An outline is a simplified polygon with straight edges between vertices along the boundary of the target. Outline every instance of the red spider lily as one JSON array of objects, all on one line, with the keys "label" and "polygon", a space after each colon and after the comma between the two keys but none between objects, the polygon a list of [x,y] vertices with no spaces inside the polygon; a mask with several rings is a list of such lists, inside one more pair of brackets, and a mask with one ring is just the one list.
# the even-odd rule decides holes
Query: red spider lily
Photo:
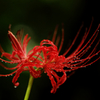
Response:
[{"label": "red spider lily", "polygon": [[[30,74],[34,77],[36,77],[34,78],[40,77],[41,72],[40,70],[36,71],[35,70],[33,67],[36,66],[41,66],[39,63],[38,59],[34,58],[35,57],[30,57],[29,59],[29,56],[34,52],[33,50],[29,51],[28,55],[26,52],[26,48],[28,43],[31,38],[29,37],[28,39],[28,34],[26,34],[23,40],[23,44],[21,44],[22,35],[22,31],[18,31],[17,34],[17,39],[10,30],[9,32],[8,30],[8,35],[10,39],[13,49],[12,54],[7,53],[3,50],[1,46],[0,47],[0,52],[2,53],[1,57],[3,57],[3,56],[7,58],[9,61],[5,60],[1,58],[0,59],[1,61],[12,64],[17,63],[18,63],[16,67],[10,68],[9,68],[5,66],[0,62],[0,65],[4,67],[4,68],[8,70],[12,70],[16,69],[15,71],[9,74],[4,75],[0,74],[0,76],[6,76],[4,77],[9,76],[15,73],[16,73],[14,77],[13,78],[12,83],[16,86],[20,85],[18,84],[20,83],[16,82],[19,76],[22,71],[26,71],[29,70]],[[36,65],[34,62],[34,61],[37,63]]]},{"label": "red spider lily", "polygon": [[[36,59],[40,60],[40,65],[42,65],[42,67],[41,67],[44,71],[45,74],[46,72],[49,77],[51,81],[51,83],[53,87],[53,90],[52,88],[51,93],[55,93],[58,87],[65,82],[66,78],[67,78],[66,73],[64,69],[65,65],[63,64],[65,61],[65,57],[61,55],[62,56],[57,55],[59,54],[57,48],[53,43],[52,41],[48,40],[43,40],[42,42],[41,40],[40,46],[35,46],[33,50],[37,52],[34,52],[38,55],[35,55],[39,57]],[[63,75],[61,77],[57,75],[56,71],[57,72],[63,73]],[[35,54],[31,54],[30,57],[34,55]],[[43,53],[43,57],[39,54],[42,54]],[[40,68],[40,66],[36,67],[39,68]],[[54,78],[55,76],[55,80]],[[50,46],[47,46],[48,45]]]},{"label": "red spider lily", "polygon": [[[72,43],[72,44],[69,48],[64,54],[59,56],[59,53],[62,47],[64,38],[64,30],[62,27],[62,37],[60,46],[58,50],[57,51],[57,46],[60,39],[59,36],[57,39],[55,45],[54,44],[56,36],[58,26],[56,27],[52,41],[48,40],[45,40],[41,41],[40,46],[37,46],[33,49],[38,48],[37,53],[38,54],[43,53],[43,59],[42,56],[38,56],[38,60],[39,58],[41,62],[39,63],[43,66],[44,72],[48,75],[50,80],[51,80],[52,87],[53,87],[51,91],[51,93],[55,93],[58,87],[65,82],[68,77],[73,74],[73,71],[79,68],[85,67],[90,65],[94,63],[95,62],[100,59],[100,57],[99,57],[93,61],[91,62],[90,63],[91,58],[92,58],[98,54],[99,52],[100,54],[100,49],[99,51],[95,53],[96,49],[96,48],[98,45],[100,41],[100,38],[99,40],[92,51],[85,57],[83,57],[90,48],[97,37],[97,36],[99,32],[98,30],[100,26],[100,23],[97,28],[91,37],[87,42],[85,45],[83,45],[89,33],[91,28],[92,23],[92,21],[88,30],[87,29],[80,43],[76,49],[72,54],[65,58],[65,56],[69,51],[72,47],[78,36],[82,27],[82,25],[80,28],[75,38]],[[58,75],[58,71],[59,72],[64,74],[61,76]],[[72,72],[71,74],[67,75],[66,71],[67,72]],[[34,55],[32,53],[32,55],[30,57]],[[41,49],[42,48],[44,49]]]},{"label": "red spider lily", "polygon": [[[48,40],[42,40],[40,44],[40,46],[36,46],[26,54],[26,48],[30,38],[27,39],[28,35],[25,36],[23,42],[23,44],[21,44],[21,37],[19,33],[17,35],[18,37],[16,38],[9,30],[8,34],[10,38],[14,51],[10,54],[6,53],[0,46],[0,50],[2,54],[1,56],[5,56],[6,58],[10,60],[11,61],[7,61],[0,58],[0,60],[1,60],[8,63],[18,63],[17,67],[9,68],[0,63],[3,67],[9,70],[17,69],[17,70],[9,74],[5,75],[0,75],[1,76],[8,76],[13,74],[16,73],[12,81],[16,87],[17,86],[19,85],[18,81],[16,84],[16,82],[21,72],[24,71],[29,70],[30,74],[35,78],[39,78],[42,71],[42,70],[48,75],[51,82],[53,89],[52,87],[51,93],[55,93],[58,87],[63,84],[66,80],[73,72],[75,70],[79,68],[85,67],[92,64],[97,61],[100,57],[91,62],[90,61],[91,59],[99,53],[100,53],[100,49],[99,51],[95,53],[97,47],[100,41],[100,38],[99,40],[92,51],[85,57],[83,57],[92,45],[93,43],[96,39],[99,32],[98,30],[100,26],[100,24],[97,28],[91,37],[87,42],[88,43],[84,44],[89,33],[91,28],[92,22],[88,30],[87,29],[80,43],[74,52],[67,57],[64,56],[70,51],[70,50],[74,44],[79,34],[82,27],[82,25],[80,28],[75,38],[72,43],[72,44],[69,48],[63,55],[59,55],[59,53],[61,50],[63,44],[64,38],[64,28],[62,28],[62,36],[61,43],[58,50],[57,47],[57,46],[59,42],[60,38],[58,35],[56,42],[55,40],[58,26],[56,27],[52,41]],[[67,75],[67,72],[72,72],[71,74]],[[59,72],[64,75],[59,75]],[[36,71],[35,69],[36,67]]]}]

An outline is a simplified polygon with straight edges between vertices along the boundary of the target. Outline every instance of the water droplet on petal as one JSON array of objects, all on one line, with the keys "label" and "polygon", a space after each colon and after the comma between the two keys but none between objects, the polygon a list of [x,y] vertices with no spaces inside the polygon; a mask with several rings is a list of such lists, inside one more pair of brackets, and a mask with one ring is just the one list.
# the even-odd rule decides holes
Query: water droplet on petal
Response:
[{"label": "water droplet on petal", "polygon": [[14,86],[14,88],[17,88],[17,86]]}]

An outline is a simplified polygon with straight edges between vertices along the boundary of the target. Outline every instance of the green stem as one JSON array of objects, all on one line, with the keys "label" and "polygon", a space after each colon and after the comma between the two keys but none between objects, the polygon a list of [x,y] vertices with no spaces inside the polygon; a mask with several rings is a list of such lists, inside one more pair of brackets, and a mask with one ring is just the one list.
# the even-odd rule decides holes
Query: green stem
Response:
[{"label": "green stem", "polygon": [[34,78],[31,76],[31,73],[30,76],[27,89],[26,92],[24,99],[24,100],[28,100],[31,90]]}]

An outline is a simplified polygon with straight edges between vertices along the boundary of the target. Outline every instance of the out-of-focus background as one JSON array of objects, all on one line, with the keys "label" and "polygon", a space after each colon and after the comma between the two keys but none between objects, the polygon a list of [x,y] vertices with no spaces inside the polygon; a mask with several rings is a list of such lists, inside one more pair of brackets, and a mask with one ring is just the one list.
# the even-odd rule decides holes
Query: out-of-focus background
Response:
[{"label": "out-of-focus background", "polygon": [[[0,1],[0,43],[4,50],[7,52],[11,53],[11,48],[12,50],[11,44],[7,35],[8,27],[10,23],[12,25],[11,30],[15,35],[17,31],[18,30],[23,28],[24,30],[24,34],[28,33],[31,38],[32,38],[28,46],[28,50],[32,49],[35,45],[39,45],[40,41],[47,38],[49,33],[53,34],[56,25],[58,24],[59,26],[58,30],[58,34],[61,34],[61,23],[64,23],[65,35],[64,39],[65,39],[64,43],[63,48],[60,54],[63,54],[64,52],[70,45],[82,23],[83,22],[84,22],[84,26],[82,30],[74,47],[71,52],[74,51],[74,48],[77,47],[84,33],[85,29],[85,27],[89,27],[90,24],[93,16],[94,20],[93,25],[89,36],[91,36],[94,32],[100,22],[100,17],[99,13],[100,13],[99,7],[100,5],[98,1],[97,0],[93,1],[85,0],[4,0]],[[100,99],[99,95],[100,85],[99,78],[100,80],[100,60],[94,64],[85,68],[79,69],[62,85],[59,88],[55,94],[51,94],[50,91],[52,87],[49,79],[47,75],[42,73],[42,77],[34,80],[33,86],[32,89],[29,100],[41,100],[39,99],[48,100],[55,100],[59,99],[64,100],[95,100]],[[20,84],[16,89],[13,87],[12,80],[13,76],[7,77],[0,77],[0,100],[23,100],[27,86],[29,76],[29,72],[23,72],[18,79],[18,82],[20,82]],[[0,65],[0,74],[4,74],[12,72],[4,69]],[[7,66],[14,66],[16,65],[12,65],[4,64]],[[100,49],[98,46],[97,50],[99,50]],[[98,37],[100,38],[100,33]]]}]

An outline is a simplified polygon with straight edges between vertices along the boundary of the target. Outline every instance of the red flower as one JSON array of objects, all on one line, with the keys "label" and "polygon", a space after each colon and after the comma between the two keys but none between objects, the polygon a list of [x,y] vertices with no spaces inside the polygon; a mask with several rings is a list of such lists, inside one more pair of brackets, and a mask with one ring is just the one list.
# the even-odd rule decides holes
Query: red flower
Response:
[{"label": "red flower", "polygon": [[[67,77],[66,74],[65,69],[64,71],[65,64],[64,66],[65,58],[65,57],[61,55],[62,56],[57,55],[59,54],[56,46],[49,40],[43,40],[42,42],[41,40],[40,46],[36,46],[34,47],[34,51],[37,51],[37,55],[38,53],[39,55],[37,59],[39,59],[41,61],[40,64],[41,66],[42,64],[42,69],[45,71],[43,72],[48,74],[46,75],[48,75],[50,80],[51,80],[51,83],[53,87],[51,91],[51,93],[55,93],[57,89],[58,87],[59,89],[59,86],[65,82]],[[56,73],[60,72],[60,73],[64,75],[60,76]],[[43,54],[43,57],[40,55]],[[30,57],[34,55],[32,53],[32,55]],[[39,66],[38,68],[40,68]]]},{"label": "red flower", "polygon": [[[59,42],[60,38],[58,37],[56,41],[55,40],[58,26],[56,27],[52,41],[48,40],[45,40],[41,41],[40,46],[35,47],[38,48],[37,52],[38,54],[43,53],[43,59],[41,56],[37,58],[40,59],[41,59],[41,63],[39,64],[41,64],[43,68],[45,73],[47,73],[47,76],[48,74],[50,80],[51,80],[52,87],[53,87],[51,91],[51,93],[55,93],[58,87],[65,82],[68,77],[74,73],[72,72],[76,70],[76,69],[88,66],[92,64],[98,60],[100,59],[100,57],[99,57],[93,61],[90,61],[91,59],[92,58],[100,53],[100,49],[99,51],[95,53],[96,49],[96,48],[98,45],[100,41],[100,38],[99,40],[92,51],[85,57],[84,56],[88,50],[89,50],[93,43],[96,39],[99,32],[98,30],[100,27],[100,23],[99,25],[91,37],[87,42],[88,43],[84,44],[87,37],[90,31],[92,23],[91,24],[88,30],[87,29],[80,43],[74,52],[67,57],[65,59],[65,56],[69,51],[72,47],[76,40],[79,34],[82,27],[82,25],[80,28],[75,38],[72,43],[72,44],[69,48],[63,55],[59,55],[59,53],[62,47],[64,38],[64,30],[62,27],[62,36],[61,43],[59,49],[57,49],[57,46]],[[63,73],[63,75],[61,76],[57,75],[60,74],[57,72]],[[67,75],[67,72],[71,72],[71,74]],[[54,45],[54,41],[55,43],[56,45]],[[38,51],[39,49],[39,53]]]},{"label": "red flower", "polygon": [[[21,44],[22,35],[22,31],[18,31],[17,34],[17,39],[10,30],[9,32],[8,30],[8,35],[10,39],[13,49],[12,54],[7,53],[3,50],[1,46],[0,47],[0,52],[2,53],[1,57],[3,57],[3,56],[7,58],[9,60],[11,61],[8,61],[1,58],[0,59],[1,61],[12,64],[17,63],[17,66],[12,68],[9,68],[5,66],[0,62],[0,65],[4,67],[4,68],[8,70],[12,70],[16,69],[15,71],[9,74],[4,75],[0,74],[0,76],[9,76],[15,73],[16,73],[12,81],[12,83],[16,86],[20,85],[18,84],[20,83],[16,82],[19,76],[22,71],[26,71],[29,70],[30,74],[35,78],[40,77],[41,72],[38,68],[38,71],[35,71],[34,66],[40,66],[38,67],[42,66],[38,63],[41,61],[37,61],[39,60],[35,58],[31,56],[31,57],[29,56],[35,52],[32,50],[29,51],[27,55],[26,50],[26,48],[28,43],[31,38],[29,37],[28,39],[28,34],[26,34],[23,40],[23,44]],[[36,63],[38,64],[35,64]]]},{"label": "red flower", "polygon": [[[67,57],[65,57],[66,55],[70,50],[74,44],[79,34],[82,27],[82,25],[80,28],[75,38],[72,43],[72,44],[69,48],[63,55],[59,55],[60,50],[61,51],[64,39],[64,28],[62,28],[62,35],[61,42],[58,50],[57,47],[60,40],[60,37],[58,36],[56,41],[55,42],[57,30],[58,26],[56,27],[52,41],[48,40],[42,40],[40,44],[40,46],[36,46],[31,50],[30,50],[27,55],[26,50],[26,48],[30,38],[27,39],[28,35],[25,36],[23,42],[23,44],[21,44],[21,36],[19,31],[17,34],[17,39],[9,30],[8,35],[11,41],[13,49],[14,49],[12,53],[13,54],[6,53],[0,46],[0,50],[2,54],[1,56],[5,56],[6,58],[10,60],[11,61],[7,61],[0,58],[2,61],[13,64],[14,63],[18,63],[17,67],[9,68],[0,63],[0,65],[9,70],[18,69],[13,72],[9,74],[5,75],[0,75],[1,76],[8,76],[13,74],[16,73],[12,81],[15,86],[17,86],[19,85],[18,81],[16,84],[16,82],[21,72],[24,71],[29,70],[30,74],[35,78],[41,77],[40,76],[42,71],[48,75],[51,82],[53,89],[52,87],[51,93],[55,93],[58,87],[63,84],[70,75],[72,75],[73,71],[77,70],[79,68],[85,67],[90,65],[100,59],[100,57],[98,57],[93,61],[91,61],[91,57],[92,58],[98,54],[100,53],[100,50],[95,53],[97,47],[100,41],[100,38],[99,40],[96,44],[94,48],[89,54],[84,57],[84,56],[86,53],[90,48],[96,39],[99,32],[100,24],[99,25],[89,40],[86,43],[86,40],[90,31],[92,24],[91,22],[89,29],[88,30],[86,29],[85,33],[80,43],[74,52]],[[69,74],[66,72],[71,72],[71,74],[67,75]]]}]

